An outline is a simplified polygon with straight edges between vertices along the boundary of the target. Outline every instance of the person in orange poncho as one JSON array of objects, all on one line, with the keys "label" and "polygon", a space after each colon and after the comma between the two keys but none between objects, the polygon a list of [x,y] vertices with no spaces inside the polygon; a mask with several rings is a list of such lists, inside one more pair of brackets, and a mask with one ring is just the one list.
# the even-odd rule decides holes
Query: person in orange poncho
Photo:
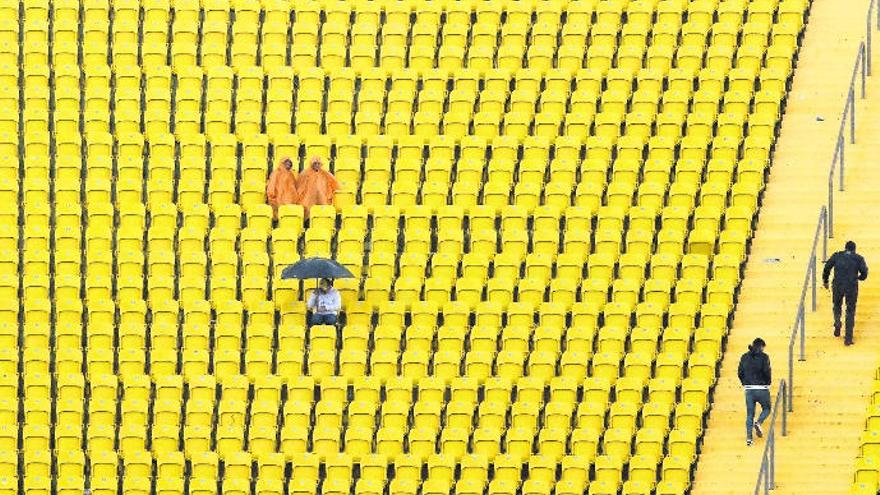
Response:
[{"label": "person in orange poncho", "polygon": [[278,163],[276,167],[269,177],[266,192],[268,202],[273,208],[276,219],[278,214],[278,209],[281,205],[294,204],[298,202],[300,198],[297,187],[297,174],[293,170],[293,164],[290,158],[284,157]]},{"label": "person in orange poncho", "polygon": [[322,168],[322,160],[318,157],[313,157],[310,161],[310,166],[300,174],[296,185],[300,196],[299,203],[303,206],[305,215],[308,218],[310,206],[318,205],[329,205],[333,204],[335,192],[340,188],[339,184],[335,177],[329,172]]}]

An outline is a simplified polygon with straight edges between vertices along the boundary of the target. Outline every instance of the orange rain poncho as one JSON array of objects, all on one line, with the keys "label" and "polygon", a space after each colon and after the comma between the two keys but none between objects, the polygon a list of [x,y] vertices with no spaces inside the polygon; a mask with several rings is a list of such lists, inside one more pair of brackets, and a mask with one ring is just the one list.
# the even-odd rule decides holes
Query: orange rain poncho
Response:
[{"label": "orange rain poncho", "polygon": [[310,207],[314,205],[329,205],[333,203],[335,193],[340,187],[338,182],[330,172],[320,168],[317,171],[311,168],[307,168],[301,172],[297,181],[297,189],[300,195],[299,202],[303,207],[305,216],[308,217]]},{"label": "orange rain poncho", "polygon": [[297,178],[296,174],[292,169],[290,170],[283,164],[290,159],[282,158],[278,163],[269,178],[266,190],[268,203],[272,205],[276,218],[279,206],[287,204],[294,204],[298,202],[300,198],[297,188]]}]

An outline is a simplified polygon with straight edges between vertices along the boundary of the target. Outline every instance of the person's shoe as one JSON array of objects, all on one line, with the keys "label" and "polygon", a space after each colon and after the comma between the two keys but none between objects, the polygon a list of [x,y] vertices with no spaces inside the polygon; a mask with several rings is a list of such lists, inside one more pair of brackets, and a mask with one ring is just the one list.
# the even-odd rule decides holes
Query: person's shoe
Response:
[{"label": "person's shoe", "polygon": [[840,337],[841,333],[841,332],[840,328],[835,328],[833,334],[836,337]]},{"label": "person's shoe", "polygon": [[746,442],[747,447],[749,447],[751,446],[753,442],[752,439],[747,439]]},{"label": "person's shoe", "polygon": [[844,344],[846,345],[844,346],[850,346],[854,344],[854,341],[850,340],[845,340]]},{"label": "person's shoe", "polygon": [[756,423],[754,425],[754,430],[756,435],[760,438],[764,437],[763,436],[763,431],[760,424]]}]

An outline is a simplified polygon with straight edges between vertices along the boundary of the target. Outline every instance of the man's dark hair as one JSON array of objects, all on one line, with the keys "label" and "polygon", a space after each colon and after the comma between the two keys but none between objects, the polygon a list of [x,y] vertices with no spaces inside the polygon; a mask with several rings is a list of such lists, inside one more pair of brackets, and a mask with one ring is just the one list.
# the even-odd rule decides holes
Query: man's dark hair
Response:
[{"label": "man's dark hair", "polygon": [[765,341],[761,338],[759,337],[755,339],[754,340],[751,347],[756,349],[765,347],[766,345]]},{"label": "man's dark hair", "polygon": [[847,241],[845,245],[845,249],[846,251],[855,252],[856,248],[856,243],[853,241]]}]

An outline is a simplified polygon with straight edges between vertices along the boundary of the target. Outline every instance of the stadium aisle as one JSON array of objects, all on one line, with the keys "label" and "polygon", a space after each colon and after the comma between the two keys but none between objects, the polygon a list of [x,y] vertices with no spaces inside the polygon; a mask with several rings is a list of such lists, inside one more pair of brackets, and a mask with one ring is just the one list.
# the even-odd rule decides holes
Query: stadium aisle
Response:
[{"label": "stadium aisle", "polygon": [[[825,201],[827,173],[857,42],[863,35],[864,2],[851,2],[853,9],[841,9],[839,4],[815,1],[774,159],[774,168],[768,186],[732,329],[695,478],[694,494],[750,493],[754,487],[765,443],[760,440],[749,449],[744,443],[744,404],[735,369],[741,354],[756,335],[767,340],[774,371],[773,398],[780,378],[786,378],[788,341],[816,223],[819,205]],[[807,315],[807,362],[795,364],[795,413],[789,417],[790,435],[777,442],[777,494],[846,493],[850,486],[874,370],[877,364],[876,349],[880,336],[869,331],[880,314],[875,280],[869,280],[860,291],[855,347],[846,349],[831,336],[830,294],[820,288],[818,311]],[[878,183],[875,161],[880,152],[880,144],[869,139],[878,132],[878,121],[864,117],[880,113],[880,81],[875,73],[868,86],[868,100],[859,104],[858,144],[847,149],[847,192],[837,195],[835,238],[829,242],[829,253],[841,248],[846,239],[853,238],[868,261],[880,259],[880,245],[876,229],[867,228],[862,212],[876,210]]]}]

